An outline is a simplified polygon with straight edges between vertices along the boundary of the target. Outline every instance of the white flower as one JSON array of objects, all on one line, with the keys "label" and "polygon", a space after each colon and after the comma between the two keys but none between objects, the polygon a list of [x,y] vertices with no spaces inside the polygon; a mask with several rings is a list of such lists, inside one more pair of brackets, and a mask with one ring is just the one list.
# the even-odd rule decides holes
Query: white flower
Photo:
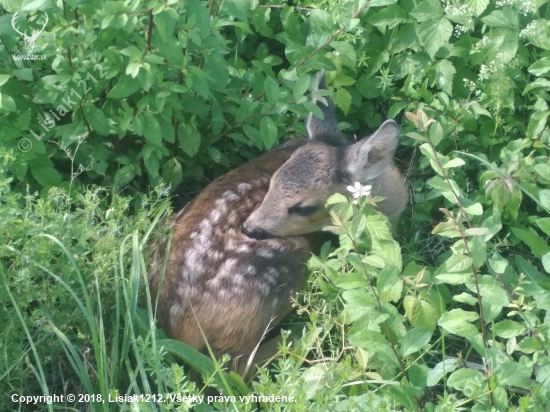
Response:
[{"label": "white flower", "polygon": [[347,190],[351,193],[353,194],[353,199],[357,199],[362,196],[366,196],[370,195],[370,193],[372,186],[370,185],[363,185],[359,182],[355,182],[353,186],[347,186]]}]

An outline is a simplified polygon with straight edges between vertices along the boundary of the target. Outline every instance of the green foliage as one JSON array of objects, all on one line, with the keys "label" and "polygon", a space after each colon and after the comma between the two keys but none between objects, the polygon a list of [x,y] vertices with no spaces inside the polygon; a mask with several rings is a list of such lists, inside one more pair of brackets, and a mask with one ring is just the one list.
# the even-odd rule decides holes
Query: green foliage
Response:
[{"label": "green foliage", "polygon": [[[4,64],[0,69],[0,257],[3,335],[0,379],[15,393],[52,393],[65,381],[51,365],[64,353],[62,371],[71,370],[71,388],[122,393],[197,393],[205,389],[190,382],[172,356],[187,360],[210,384],[236,396],[250,393],[294,396],[293,404],[219,402],[212,405],[218,409],[335,410],[544,411],[549,403],[550,217],[549,115],[550,59],[550,6],[544,0],[326,0],[285,3],[236,0],[100,1],[0,0],[0,55]],[[393,240],[386,219],[374,212],[369,199],[354,203],[339,195],[331,200],[335,230],[340,236],[340,247],[310,260],[314,276],[308,290],[300,296],[299,311],[309,322],[301,338],[285,341],[271,371],[262,368],[251,387],[220,370],[220,365],[156,334],[150,312],[136,318],[143,250],[140,236],[121,241],[133,233],[145,234],[156,215],[139,193],[148,185],[163,183],[180,192],[196,191],[213,178],[295,134],[305,134],[304,117],[321,113],[312,103],[312,76],[324,69],[343,130],[368,132],[387,118],[397,118],[403,127],[398,159],[411,185],[411,211],[399,228],[399,243]],[[25,60],[27,46],[11,24],[17,10],[21,30],[41,28],[45,12],[50,19],[31,52],[45,59]],[[130,188],[137,217],[128,218],[129,200],[118,197],[116,188]],[[98,190],[84,191],[88,183],[114,187],[107,202]],[[120,323],[108,315],[113,307],[124,316],[124,331],[118,336]],[[198,408],[197,404],[169,403],[167,407]],[[122,363],[109,364],[110,353]]]}]

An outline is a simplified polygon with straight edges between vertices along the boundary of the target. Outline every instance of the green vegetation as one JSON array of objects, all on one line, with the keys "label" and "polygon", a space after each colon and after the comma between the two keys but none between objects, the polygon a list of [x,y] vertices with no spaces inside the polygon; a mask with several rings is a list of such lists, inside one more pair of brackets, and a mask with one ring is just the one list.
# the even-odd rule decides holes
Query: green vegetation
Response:
[{"label": "green vegetation", "polygon": [[[550,166],[549,162],[550,4],[541,0],[298,0],[291,2],[232,0],[133,0],[123,1],[39,0],[0,0],[0,251],[0,410],[36,410],[37,406],[12,402],[11,395],[89,394],[85,402],[39,403],[38,409],[146,410],[425,411],[545,411],[550,403]],[[412,199],[394,241],[386,219],[372,209],[372,199],[335,196],[329,201],[340,243],[336,251],[327,247],[310,261],[312,275],[307,288],[298,297],[293,323],[303,324],[303,337],[283,342],[278,357],[248,382],[221,369],[222,364],[168,339],[156,329],[146,280],[152,234],[163,234],[161,219],[169,213],[168,195],[182,195],[185,202],[216,176],[297,134],[305,135],[304,116],[318,110],[311,102],[311,87],[315,72],[324,69],[344,133],[367,133],[391,117],[403,126],[396,162],[406,172]],[[125,394],[162,395],[165,402],[89,402]],[[209,395],[213,385],[230,398],[201,403],[195,398],[181,402],[171,396]],[[249,401],[252,395],[293,396],[293,402]],[[43,25],[49,19],[33,45],[22,38]],[[192,382],[186,364],[200,373],[207,384]]]}]

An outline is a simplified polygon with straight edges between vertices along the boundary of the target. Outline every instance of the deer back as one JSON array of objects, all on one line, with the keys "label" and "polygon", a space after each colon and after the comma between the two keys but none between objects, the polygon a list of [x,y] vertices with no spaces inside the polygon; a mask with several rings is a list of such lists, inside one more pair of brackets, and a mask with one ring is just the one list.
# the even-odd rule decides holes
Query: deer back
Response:
[{"label": "deer back", "polygon": [[[354,143],[347,143],[340,134],[330,98],[314,101],[323,113],[323,120],[311,115],[308,121],[309,138],[289,142],[233,170],[210,184],[172,220],[173,235],[164,277],[161,268],[166,248],[166,241],[157,248],[152,270],[152,291],[154,296],[158,293],[158,321],[171,337],[183,341],[201,351],[206,347],[201,331],[216,355],[227,353],[235,357],[248,354],[259,344],[267,330],[275,325],[291,311],[291,295],[303,286],[306,272],[306,263],[322,228],[331,222],[324,205],[329,196],[337,192],[346,193],[346,186],[356,182],[371,183],[373,194],[387,197],[378,207],[395,224],[407,201],[407,193],[400,172],[390,164],[398,142],[398,128],[395,122],[387,121],[370,137]],[[321,73],[317,78],[319,90],[327,87]]]}]

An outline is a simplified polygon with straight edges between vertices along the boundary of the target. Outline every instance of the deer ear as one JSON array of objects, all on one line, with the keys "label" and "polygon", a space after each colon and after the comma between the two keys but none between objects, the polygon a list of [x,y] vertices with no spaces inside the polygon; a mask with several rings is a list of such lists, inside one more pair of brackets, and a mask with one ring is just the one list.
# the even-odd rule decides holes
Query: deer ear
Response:
[{"label": "deer ear", "polygon": [[[340,143],[344,142],[340,133],[336,119],[334,107],[332,102],[329,96],[323,96],[327,104],[326,104],[321,100],[314,99],[313,102],[321,109],[324,118],[321,119],[310,113],[307,123],[307,128],[310,139],[315,140],[323,141],[327,143]],[[322,71],[317,74],[316,81],[316,90],[327,90],[325,75],[324,71]]]},{"label": "deer ear", "polygon": [[381,174],[389,165],[397,147],[399,136],[399,128],[395,121],[389,120],[382,124],[376,132],[372,136],[351,145],[346,148],[345,158],[346,170],[352,182],[365,182],[375,178]]}]

